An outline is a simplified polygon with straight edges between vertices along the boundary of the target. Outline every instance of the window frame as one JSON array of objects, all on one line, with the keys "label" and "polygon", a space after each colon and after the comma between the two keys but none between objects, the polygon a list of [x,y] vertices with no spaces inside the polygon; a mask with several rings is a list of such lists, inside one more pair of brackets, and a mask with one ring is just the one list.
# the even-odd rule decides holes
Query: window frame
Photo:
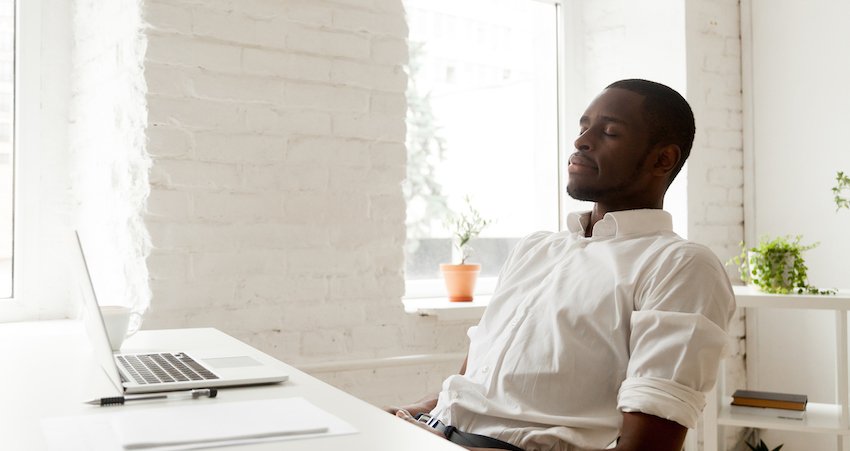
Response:
[{"label": "window frame", "polygon": [[45,182],[60,184],[57,172],[66,171],[68,111],[70,70],[71,9],[67,2],[49,2],[45,0],[15,0],[15,49],[14,152],[12,297],[0,299],[0,322],[68,318],[70,313],[69,291],[62,275],[68,271],[65,266],[68,241],[64,235],[70,228],[59,223],[69,218],[66,204],[56,205],[54,196],[49,195]]},{"label": "window frame", "polygon": [[[557,96],[556,107],[557,177],[557,204],[556,211],[558,216],[557,221],[559,229],[563,229],[565,220],[565,204],[566,174],[562,168],[568,146],[568,136],[565,132],[568,103],[568,98],[573,97],[569,93],[577,92],[577,79],[567,76],[566,63],[572,54],[568,54],[572,46],[573,38],[566,38],[568,9],[577,7],[568,0],[516,0],[549,4],[555,6],[556,34],[556,90]],[[442,278],[426,279],[409,279],[405,277],[405,293],[402,299],[412,299],[445,298],[445,286]],[[495,289],[498,277],[479,277],[476,283],[475,296],[490,296]],[[567,84],[569,79],[572,85],[569,89]]]}]

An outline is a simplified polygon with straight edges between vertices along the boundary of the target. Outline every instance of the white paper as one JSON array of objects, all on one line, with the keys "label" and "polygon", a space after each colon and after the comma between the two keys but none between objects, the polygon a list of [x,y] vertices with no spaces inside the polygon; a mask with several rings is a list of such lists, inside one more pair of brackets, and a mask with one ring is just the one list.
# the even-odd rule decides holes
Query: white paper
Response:
[{"label": "white paper", "polygon": [[113,430],[108,415],[97,415],[47,418],[42,420],[42,427],[48,451],[113,451],[123,449]]},{"label": "white paper", "polygon": [[143,450],[172,451],[238,444],[299,439],[354,433],[355,429],[347,423],[315,406],[302,398],[286,398],[252,401],[228,402],[216,402],[192,405],[190,400],[184,405],[174,405],[138,410],[133,410],[131,404],[117,409],[109,413],[72,417],[56,418],[45,420],[43,425],[49,449],[76,450]]}]

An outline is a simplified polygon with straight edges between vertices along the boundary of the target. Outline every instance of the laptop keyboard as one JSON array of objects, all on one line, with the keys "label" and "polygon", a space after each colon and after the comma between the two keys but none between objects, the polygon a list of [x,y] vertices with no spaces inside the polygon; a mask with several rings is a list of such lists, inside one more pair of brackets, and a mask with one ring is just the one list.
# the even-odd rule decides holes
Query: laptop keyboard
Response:
[{"label": "laptop keyboard", "polygon": [[212,380],[220,378],[183,353],[154,353],[152,354],[122,355],[116,356],[117,360],[136,383],[143,385],[170,382]]}]

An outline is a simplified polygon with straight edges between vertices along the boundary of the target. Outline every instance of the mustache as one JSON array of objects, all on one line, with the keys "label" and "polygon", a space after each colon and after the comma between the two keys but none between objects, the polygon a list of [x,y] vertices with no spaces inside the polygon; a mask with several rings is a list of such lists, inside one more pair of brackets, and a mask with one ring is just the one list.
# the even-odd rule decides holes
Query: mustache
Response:
[{"label": "mustache", "polygon": [[583,154],[579,151],[578,151],[571,154],[568,159],[568,163],[578,165],[590,167],[595,169],[599,169],[598,168],[597,164],[592,160]]}]

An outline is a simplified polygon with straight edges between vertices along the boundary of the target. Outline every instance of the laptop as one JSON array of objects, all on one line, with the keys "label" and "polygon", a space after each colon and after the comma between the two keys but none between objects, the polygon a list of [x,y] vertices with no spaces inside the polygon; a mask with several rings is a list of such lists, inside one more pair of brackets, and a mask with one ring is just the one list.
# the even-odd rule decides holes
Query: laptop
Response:
[{"label": "laptop", "polygon": [[243,345],[241,349],[213,350],[166,350],[136,354],[112,353],[105,325],[99,308],[91,275],[80,234],[76,233],[75,269],[80,272],[76,278],[82,305],[81,315],[95,354],[107,376],[115,386],[125,393],[143,393],[204,388],[276,383],[286,381],[288,377],[285,367],[273,358],[247,345]]}]

